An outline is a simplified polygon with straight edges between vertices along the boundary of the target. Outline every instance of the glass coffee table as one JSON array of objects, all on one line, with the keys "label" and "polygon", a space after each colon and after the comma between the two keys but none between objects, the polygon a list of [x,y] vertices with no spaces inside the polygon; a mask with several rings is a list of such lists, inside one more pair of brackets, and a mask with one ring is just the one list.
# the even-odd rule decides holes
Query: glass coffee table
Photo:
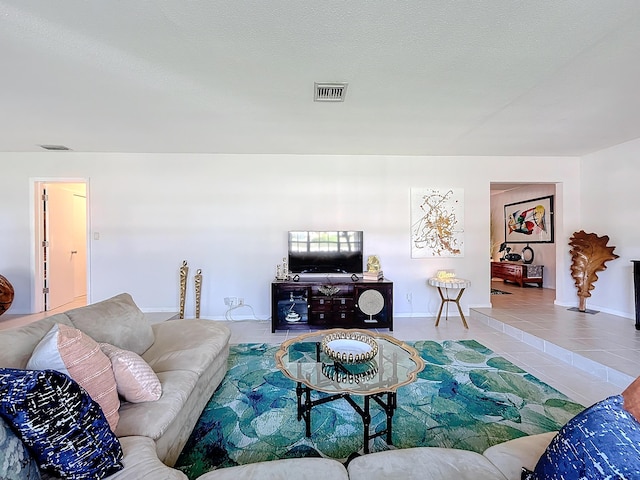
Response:
[{"label": "glass coffee table", "polygon": [[[289,378],[296,382],[297,406],[298,421],[305,419],[307,437],[311,437],[311,412],[313,407],[339,399],[345,399],[362,418],[364,426],[364,453],[369,453],[369,440],[386,435],[386,443],[392,445],[392,418],[397,405],[397,389],[414,381],[425,364],[414,348],[390,336],[357,329],[330,329],[301,335],[283,343],[275,356],[277,367]],[[386,430],[370,434],[370,407],[371,399],[386,412]],[[327,393],[312,399],[312,391]],[[358,402],[354,397],[363,397]]]}]

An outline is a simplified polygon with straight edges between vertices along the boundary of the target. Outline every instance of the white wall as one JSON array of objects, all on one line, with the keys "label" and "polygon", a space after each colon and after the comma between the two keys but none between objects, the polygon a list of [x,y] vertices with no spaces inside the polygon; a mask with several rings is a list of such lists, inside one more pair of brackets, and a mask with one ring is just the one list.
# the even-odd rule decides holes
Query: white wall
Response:
[{"label": "white wall", "polygon": [[588,233],[595,233],[599,235],[608,235],[610,239],[608,245],[616,247],[614,252],[619,258],[606,263],[606,270],[600,272],[591,297],[587,299],[587,308],[616,314],[630,318],[635,318],[633,290],[632,260],[640,260],[640,227],[638,223],[640,200],[640,163],[638,159],[640,155],[640,140],[636,140],[584,157],[581,163],[582,189],[582,221],[581,228]]},{"label": "white wall", "polygon": [[[554,184],[538,184],[534,185],[526,185],[500,193],[491,196],[491,225],[493,238],[492,247],[492,259],[497,262],[503,254],[498,252],[500,244],[505,241],[505,217],[504,206],[513,203],[551,195],[555,198],[556,188]],[[534,251],[534,264],[544,265],[543,276],[543,287],[554,289],[556,284],[556,256],[557,248],[563,249],[567,244],[562,236],[559,243],[555,237],[553,243],[532,243],[528,246]],[[512,252],[521,254],[523,248],[526,244],[511,243]]]},{"label": "white wall", "polygon": [[[90,303],[124,291],[130,292],[144,311],[178,310],[178,269],[184,259],[191,267],[186,314],[193,314],[193,275],[198,267],[203,270],[202,317],[223,318],[225,310],[224,296],[239,296],[252,306],[258,318],[270,316],[270,284],[277,265],[286,253],[286,231],[293,229],[364,229],[365,255],[378,254],[387,277],[394,281],[394,315],[399,316],[435,314],[440,303],[435,290],[425,285],[425,279],[440,269],[450,268],[473,282],[462,298],[463,308],[490,305],[489,245],[490,241],[490,182],[518,182],[525,170],[527,182],[560,183],[555,209],[565,211],[556,217],[557,239],[567,238],[580,224],[579,158],[330,156],[122,154],[85,154],[68,152],[26,154],[0,153],[0,226],[0,272],[13,283],[17,296],[9,313],[29,313],[32,305],[32,211],[31,186],[35,178],[86,178],[88,182],[88,204],[90,220]],[[410,189],[414,187],[455,187],[465,189],[465,256],[461,258],[410,259]],[[557,279],[556,298],[569,302],[573,284],[568,273]],[[557,257],[558,270],[568,272],[568,253]],[[406,293],[412,293],[412,302],[407,302]]]}]

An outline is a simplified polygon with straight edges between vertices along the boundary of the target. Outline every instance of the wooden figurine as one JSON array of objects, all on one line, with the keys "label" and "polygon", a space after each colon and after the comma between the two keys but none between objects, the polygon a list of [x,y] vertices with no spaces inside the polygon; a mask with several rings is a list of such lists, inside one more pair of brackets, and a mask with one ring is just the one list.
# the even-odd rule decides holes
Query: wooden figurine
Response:
[{"label": "wooden figurine", "polygon": [[605,262],[618,258],[619,256],[613,253],[615,246],[610,247],[606,246],[609,240],[608,236],[598,236],[594,233],[587,233],[582,230],[574,233],[570,239],[569,244],[571,247],[570,253],[572,257],[571,273],[578,291],[579,303],[578,310],[582,312],[586,312],[586,299],[591,296],[590,291],[595,288],[594,284],[598,279],[597,272],[607,269]]}]

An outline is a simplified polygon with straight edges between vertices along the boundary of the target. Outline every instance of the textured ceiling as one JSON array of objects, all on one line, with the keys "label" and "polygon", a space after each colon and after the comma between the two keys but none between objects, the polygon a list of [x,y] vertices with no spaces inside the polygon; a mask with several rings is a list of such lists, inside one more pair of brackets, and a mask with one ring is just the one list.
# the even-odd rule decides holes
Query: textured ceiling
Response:
[{"label": "textured ceiling", "polygon": [[[38,144],[63,144],[76,151],[147,152],[469,155],[581,155],[640,137],[640,1],[602,0],[506,0],[460,1],[430,0],[268,1],[218,0],[198,1],[170,0],[142,1],[0,0],[0,151],[42,151]],[[349,83],[345,103],[313,103],[313,86],[315,82],[341,81]]]}]

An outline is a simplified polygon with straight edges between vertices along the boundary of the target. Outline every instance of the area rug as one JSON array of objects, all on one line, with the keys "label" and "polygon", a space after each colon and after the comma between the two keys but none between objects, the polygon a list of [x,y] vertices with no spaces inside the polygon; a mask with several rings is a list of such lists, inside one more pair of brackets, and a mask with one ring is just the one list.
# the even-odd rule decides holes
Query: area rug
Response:
[{"label": "area rug", "polygon": [[[381,437],[370,442],[370,451],[421,446],[451,447],[481,452],[490,446],[521,436],[557,430],[584,407],[571,401],[567,397],[474,340],[440,342],[430,341],[410,342],[419,352],[426,364],[417,381],[398,390],[397,400],[398,406],[393,418],[393,446],[388,446]],[[314,407],[312,414],[312,435],[307,439],[304,434],[304,422],[297,421],[295,383],[284,376],[275,366],[274,356],[279,346],[266,344],[240,344],[231,347],[228,373],[204,410],[175,466],[192,479],[213,469],[274,459],[309,456],[334,458],[343,461],[363,449],[362,420],[345,400],[339,400]],[[372,403],[372,431],[385,429],[385,414]]]},{"label": "area rug", "polygon": [[497,289],[492,288],[491,291],[491,295],[507,295],[512,293],[508,292]]}]

